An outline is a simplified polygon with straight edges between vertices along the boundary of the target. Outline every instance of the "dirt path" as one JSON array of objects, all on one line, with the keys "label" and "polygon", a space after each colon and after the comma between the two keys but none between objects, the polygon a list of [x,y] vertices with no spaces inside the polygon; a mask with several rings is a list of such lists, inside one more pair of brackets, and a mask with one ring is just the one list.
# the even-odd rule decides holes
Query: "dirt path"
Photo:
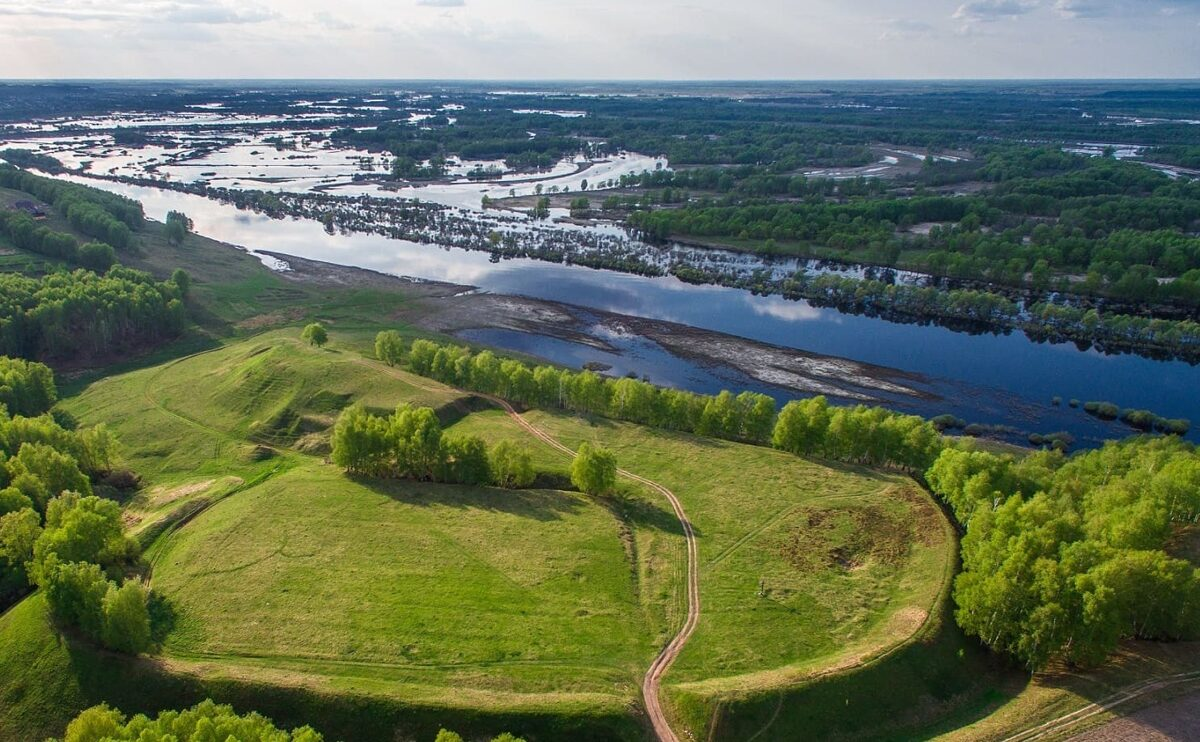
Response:
[{"label": "dirt path", "polygon": [[[618,469],[618,475],[648,487],[664,497],[671,505],[683,529],[687,547],[687,616],[681,629],[653,661],[643,680],[642,690],[647,713],[657,737],[662,742],[679,742],[679,738],[672,729],[661,706],[660,697],[661,679],[675,661],[697,626],[700,613],[700,598],[698,576],[698,549],[694,531],[681,503],[672,491],[658,483],[623,469]],[[571,458],[575,457],[576,453],[527,420],[506,400],[491,395],[475,392],[479,396],[488,400],[505,411],[507,415],[528,433],[552,448]],[[412,386],[431,392],[444,392],[445,388],[426,386],[406,375],[402,378]]]},{"label": "dirt path", "polygon": [[[698,549],[693,529],[680,502],[673,492],[658,483],[623,469],[617,469],[619,475],[648,487],[664,497],[671,505],[683,529],[687,547],[687,597],[688,607],[686,619],[681,629],[655,659],[644,677],[642,691],[648,715],[657,737],[662,742],[679,742],[679,738],[670,727],[660,702],[660,687],[662,678],[674,662],[696,628],[700,613],[700,600],[698,578]],[[529,433],[553,448],[573,458],[577,454],[525,419],[505,400],[487,395],[481,395],[503,408],[508,415]]]},{"label": "dirt path", "polygon": [[1070,727],[1122,705],[1145,695],[1178,685],[1200,681],[1200,672],[1186,672],[1145,681],[1129,686],[1105,698],[1027,730],[1006,738],[1003,742],[1026,742],[1051,737],[1059,737],[1067,733]]}]

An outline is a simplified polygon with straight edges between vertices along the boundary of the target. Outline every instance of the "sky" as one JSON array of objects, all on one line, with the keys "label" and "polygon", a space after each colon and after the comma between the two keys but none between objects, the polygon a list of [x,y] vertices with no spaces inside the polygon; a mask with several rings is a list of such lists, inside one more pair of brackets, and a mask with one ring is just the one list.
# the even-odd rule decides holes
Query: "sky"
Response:
[{"label": "sky", "polygon": [[0,78],[375,78],[398,79],[685,79],[1182,78],[1200,78],[1200,0],[697,0],[340,0],[334,3],[311,0],[0,0]]}]

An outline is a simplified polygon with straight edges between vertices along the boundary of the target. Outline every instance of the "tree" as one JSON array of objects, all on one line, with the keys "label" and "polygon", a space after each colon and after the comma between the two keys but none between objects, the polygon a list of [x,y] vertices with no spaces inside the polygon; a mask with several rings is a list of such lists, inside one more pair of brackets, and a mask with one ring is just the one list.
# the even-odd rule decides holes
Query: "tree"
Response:
[{"label": "tree", "polygon": [[359,402],[341,411],[335,424],[331,440],[331,458],[334,464],[352,473],[375,475],[382,474],[388,465],[392,442],[387,421],[369,414]]},{"label": "tree", "polygon": [[189,293],[192,281],[190,276],[186,271],[181,268],[177,268],[171,275],[171,281],[178,289],[181,296],[186,298]]},{"label": "tree", "polygon": [[830,420],[830,413],[827,400],[823,395],[808,399],[788,402],[780,412],[772,435],[772,446],[799,455],[805,455],[815,453],[823,448]]},{"label": "tree", "polygon": [[386,330],[378,333],[375,342],[375,352],[377,359],[386,363],[390,366],[396,366],[402,362],[404,350],[404,342],[399,333],[393,330]]},{"label": "tree", "polygon": [[111,649],[129,654],[139,654],[149,649],[151,642],[150,624],[146,592],[139,582],[128,580],[119,588],[111,582],[102,604],[103,618],[102,642]]},{"label": "tree", "polygon": [[534,482],[536,476],[530,452],[511,441],[506,440],[498,443],[492,448],[490,456],[493,481],[497,486],[509,489],[519,489],[526,488]]},{"label": "tree", "polygon": [[21,446],[17,456],[10,460],[7,468],[13,484],[31,499],[39,510],[45,510],[49,501],[67,491],[90,495],[92,491],[88,478],[81,472],[75,459],[49,445],[29,441]]},{"label": "tree", "polygon": [[414,407],[408,404],[400,404],[390,420],[388,434],[393,453],[393,473],[421,480],[433,480],[443,464],[442,434],[441,425],[432,409],[425,407]]},{"label": "tree", "polygon": [[139,551],[138,542],[124,534],[119,505],[113,501],[94,496],[82,497],[72,491],[51,500],[46,511],[45,527],[34,546],[33,577],[40,582],[45,576],[45,565],[54,557],[60,562],[90,562],[116,574],[119,568],[136,557]]},{"label": "tree", "polygon": [[77,627],[92,638],[99,638],[103,628],[103,602],[110,584],[97,564],[83,562],[61,562],[52,556],[44,565],[41,585],[46,593],[47,601],[54,616],[63,623]]},{"label": "tree", "polygon": [[169,211],[165,219],[164,231],[169,241],[173,244],[178,245],[182,243],[193,227],[192,220],[183,213],[178,211]]},{"label": "tree", "polygon": [[615,456],[607,449],[584,443],[579,448],[570,470],[572,483],[581,491],[590,495],[603,495],[612,491],[616,483],[617,466]]},{"label": "tree", "polygon": [[10,596],[16,595],[26,590],[29,584],[26,565],[32,560],[34,545],[42,531],[38,514],[31,507],[0,515],[0,601],[4,601]]},{"label": "tree", "polygon": [[463,738],[459,734],[442,728],[438,733],[433,742],[464,742]]},{"label": "tree", "polygon": [[447,436],[441,441],[442,450],[441,455],[443,472],[439,478],[445,482],[477,486],[488,485],[493,479],[486,444],[479,436],[469,436],[453,437]]},{"label": "tree", "polygon": [[58,399],[53,373],[47,365],[18,358],[11,358],[0,356],[0,404],[7,408],[9,414],[30,417],[40,415],[50,410]]},{"label": "tree", "polygon": [[310,323],[302,331],[301,338],[311,345],[318,347],[324,346],[328,340],[328,334],[324,327],[319,323]]},{"label": "tree", "polygon": [[116,261],[115,251],[112,246],[101,242],[90,242],[78,247],[77,260],[81,266],[98,274],[106,272]]},{"label": "tree", "polygon": [[288,732],[277,727],[267,718],[255,712],[239,716],[231,706],[217,704],[210,700],[206,700],[191,708],[181,711],[162,711],[154,720],[140,714],[127,721],[120,712],[102,704],[82,711],[68,726],[62,742],[124,742],[169,740],[180,742],[207,742],[211,740],[253,742],[322,742],[323,736],[307,725]]}]

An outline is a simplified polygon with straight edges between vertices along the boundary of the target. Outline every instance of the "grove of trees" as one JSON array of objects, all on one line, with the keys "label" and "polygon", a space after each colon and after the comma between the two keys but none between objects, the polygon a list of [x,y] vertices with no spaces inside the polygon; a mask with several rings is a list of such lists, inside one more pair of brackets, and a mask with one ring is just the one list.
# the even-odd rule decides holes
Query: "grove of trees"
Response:
[{"label": "grove of trees", "polygon": [[344,409],[335,424],[332,436],[332,462],[351,473],[372,477],[397,478],[480,486],[489,484],[509,488],[522,488],[532,483],[534,474],[529,454],[512,443],[500,443],[490,454],[484,441],[476,436],[445,436],[433,409],[403,404],[388,418],[372,415],[359,403]]},{"label": "grove of trees", "polygon": [[1168,547],[1174,529],[1200,520],[1200,458],[1192,445],[1173,437],[1131,439],[1067,457],[1047,451],[1020,459],[946,447],[925,475],[932,490],[947,503],[966,532],[962,545],[962,570],[953,587],[957,621],[966,632],[1037,670],[1059,656],[1078,664],[1095,665],[1109,656],[1122,638],[1181,639],[1200,637],[1200,572],[1187,560],[1171,556]]},{"label": "grove of trees", "polygon": [[140,346],[177,336],[187,323],[186,313],[178,286],[172,282],[156,282],[149,274],[116,265],[103,276],[84,270],[49,274],[38,279],[12,274],[0,274],[0,354],[51,360],[68,360],[79,357],[110,357]]}]

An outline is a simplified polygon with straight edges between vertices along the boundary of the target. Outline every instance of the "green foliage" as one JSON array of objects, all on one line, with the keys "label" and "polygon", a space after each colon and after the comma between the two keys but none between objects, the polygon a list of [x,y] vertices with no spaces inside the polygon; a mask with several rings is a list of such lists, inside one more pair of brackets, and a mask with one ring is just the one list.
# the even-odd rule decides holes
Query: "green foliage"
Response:
[{"label": "green foliage", "polygon": [[455,437],[447,436],[440,442],[443,460],[442,471],[437,477],[442,481],[451,482],[475,486],[483,486],[491,483],[493,477],[486,444],[482,439],[476,436]]},{"label": "green foliage", "polygon": [[139,714],[127,721],[120,712],[105,705],[94,706],[81,712],[68,726],[61,742],[322,742],[323,736],[307,726],[288,731],[280,729],[267,718],[255,712],[239,715],[229,705],[218,705],[209,699],[185,711],[163,711],[154,719]]},{"label": "green foliage", "polygon": [[23,211],[0,211],[0,235],[7,236],[16,247],[51,258],[68,262],[75,262],[81,260],[76,239],[69,234],[53,231],[47,226],[38,224],[36,220]]},{"label": "green foliage", "polygon": [[1122,638],[1175,639],[1196,637],[1200,624],[1200,575],[1191,564],[1168,556],[1165,549],[1174,525],[1192,523],[1200,516],[1200,459],[1192,446],[1175,438],[1143,438],[1112,444],[1068,458],[1047,451],[1021,460],[947,448],[925,475],[932,489],[949,504],[967,531],[962,543],[963,570],[954,584],[959,626],[997,650],[1010,653],[1036,670],[1060,655],[1077,664],[1096,664],[1107,658]]},{"label": "green foliage", "polygon": [[46,595],[51,611],[57,620],[66,625],[75,627],[94,639],[99,639],[104,626],[103,602],[111,584],[98,565],[85,562],[62,562],[52,556],[41,565],[40,584]]},{"label": "green foliage", "polygon": [[490,463],[485,443],[475,436],[443,438],[441,426],[433,410],[427,407],[415,407],[406,403],[398,406],[392,417],[386,419],[372,415],[359,403],[344,409],[334,426],[331,457],[334,463],[349,472],[363,475],[478,485],[488,484],[492,479]]},{"label": "green foliage", "polygon": [[896,413],[883,408],[859,406],[831,408],[823,396],[810,399],[789,402],[781,412],[772,435],[772,444],[780,449],[803,455],[811,454],[839,460],[876,466],[889,466],[908,471],[922,471],[933,462],[942,446],[942,440],[936,426],[920,417]]},{"label": "green foliage", "polygon": [[116,263],[116,256],[112,246],[102,242],[89,242],[79,247],[77,258],[79,265],[98,274],[103,274]]},{"label": "green foliage", "polygon": [[31,508],[27,507],[0,515],[0,605],[5,605],[14,597],[23,593],[29,587],[29,578],[25,567],[33,558],[34,545],[42,532],[40,516]]},{"label": "green foliage", "polygon": [[192,280],[190,274],[181,268],[176,268],[171,275],[171,281],[177,288],[181,297],[187,297],[190,291]]},{"label": "green foliage", "polygon": [[102,641],[109,648],[128,654],[137,654],[147,651],[152,644],[147,592],[140,583],[130,580],[119,587],[110,583],[102,605],[103,618]]},{"label": "green foliage", "polygon": [[607,449],[584,443],[579,448],[570,468],[571,482],[581,491],[590,495],[604,495],[610,493],[616,485],[617,467],[615,455]]},{"label": "green foliage", "polygon": [[7,471],[13,485],[31,499],[39,511],[47,510],[49,501],[66,492],[73,492],[90,495],[92,491],[90,482],[80,469],[74,457],[46,444],[30,442],[21,446],[18,454],[7,462]]},{"label": "green foliage", "polygon": [[513,402],[594,414],[674,430],[697,432],[728,439],[752,442],[768,442],[775,419],[775,403],[769,396],[747,392],[735,396],[728,392],[712,397],[658,386],[633,378],[609,379],[590,371],[573,372],[548,366],[531,367],[511,359],[501,360],[488,350],[473,355],[468,348],[434,343],[419,339],[413,342],[409,355],[409,367],[415,372],[456,386],[503,397]]},{"label": "green foliage", "polygon": [[176,211],[168,211],[164,224],[164,232],[169,242],[176,245],[181,244],[193,228],[192,220],[183,213]]},{"label": "green foliage", "polygon": [[0,357],[0,404],[6,407],[9,414],[30,417],[47,413],[57,400],[57,392],[52,371],[46,365],[17,358]]},{"label": "green foliage", "polygon": [[320,347],[324,346],[328,340],[328,334],[324,327],[319,323],[310,323],[302,330],[301,337],[303,340],[313,346]]},{"label": "green foliage", "polygon": [[149,274],[114,265],[103,277],[84,270],[52,274],[38,279],[10,274],[0,274],[0,353],[31,358],[71,359],[80,356],[112,356],[142,344],[159,341],[177,335],[186,324],[186,315],[176,285],[169,283],[156,283]]},{"label": "green foliage", "polygon": [[136,541],[124,534],[119,505],[115,502],[94,496],[83,497],[73,492],[67,492],[50,501],[46,511],[44,530],[34,545],[33,560],[33,577],[40,585],[46,576],[49,562],[53,558],[60,562],[87,562],[96,564],[115,575],[120,573],[122,567],[137,558],[139,549]]},{"label": "green foliage", "polygon": [[377,359],[386,363],[390,366],[396,366],[402,362],[404,351],[404,342],[399,333],[393,330],[385,330],[378,333],[375,340],[375,354]]},{"label": "green foliage", "polygon": [[493,446],[490,456],[490,461],[493,483],[498,486],[509,489],[522,489],[528,487],[534,482],[536,475],[532,461],[532,457],[528,450],[509,440],[503,440]]}]

